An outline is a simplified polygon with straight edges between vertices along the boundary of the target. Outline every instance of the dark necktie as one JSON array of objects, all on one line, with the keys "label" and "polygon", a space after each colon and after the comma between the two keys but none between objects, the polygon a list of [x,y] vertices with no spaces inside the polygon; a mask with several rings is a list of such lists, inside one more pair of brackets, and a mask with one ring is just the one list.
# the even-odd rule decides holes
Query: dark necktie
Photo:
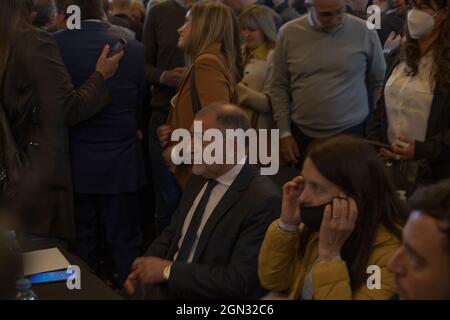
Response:
[{"label": "dark necktie", "polygon": [[193,215],[187,231],[184,238],[181,246],[176,260],[182,262],[186,262],[188,259],[193,246],[196,240],[197,236],[197,232],[202,220],[206,206],[210,197],[212,189],[219,183],[215,180],[208,180],[206,189],[202,197],[197,206]]}]

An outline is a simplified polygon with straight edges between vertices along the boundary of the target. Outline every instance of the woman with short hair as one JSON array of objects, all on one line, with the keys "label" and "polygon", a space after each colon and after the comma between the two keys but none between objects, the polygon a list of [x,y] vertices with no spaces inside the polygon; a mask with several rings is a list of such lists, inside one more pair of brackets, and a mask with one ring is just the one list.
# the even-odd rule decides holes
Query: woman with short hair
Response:
[{"label": "woman with short hair", "polygon": [[275,49],[277,33],[272,11],[267,7],[259,5],[251,5],[242,12],[239,17],[239,22],[241,33],[241,37],[244,43],[242,50],[244,69],[244,76],[240,83],[237,85],[238,103],[247,113],[251,121],[252,126],[256,129],[268,129],[273,128],[273,117],[270,102],[270,85],[271,80],[270,73],[272,66],[273,49]]}]

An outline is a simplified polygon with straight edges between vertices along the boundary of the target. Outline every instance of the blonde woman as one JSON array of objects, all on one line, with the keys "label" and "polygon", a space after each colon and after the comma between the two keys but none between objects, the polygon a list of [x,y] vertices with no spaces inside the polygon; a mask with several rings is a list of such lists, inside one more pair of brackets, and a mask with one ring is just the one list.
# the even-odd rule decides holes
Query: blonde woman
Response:
[{"label": "blonde woman", "polygon": [[[168,124],[158,129],[158,136],[162,145],[165,149],[164,154],[166,161],[170,164],[170,135],[173,130],[179,128],[189,129],[193,123],[194,115],[199,109],[215,102],[235,102],[236,91],[235,80],[237,75],[236,64],[236,52],[233,14],[230,8],[220,3],[199,3],[193,5],[187,14],[185,23],[178,31],[180,35],[178,47],[185,51],[187,63],[190,67],[185,77],[181,82],[177,94],[172,101],[172,107],[168,119]],[[191,174],[191,168],[183,165],[172,169],[179,183],[183,187]]]},{"label": "blonde woman", "polygon": [[238,104],[245,109],[251,121],[252,127],[259,129],[268,129],[273,127],[273,119],[271,110],[269,94],[270,88],[270,73],[273,50],[276,42],[277,33],[272,11],[267,7],[259,5],[251,5],[243,11],[239,17],[239,22],[242,39],[244,43],[242,49],[244,68],[244,77],[237,86],[238,100]]}]

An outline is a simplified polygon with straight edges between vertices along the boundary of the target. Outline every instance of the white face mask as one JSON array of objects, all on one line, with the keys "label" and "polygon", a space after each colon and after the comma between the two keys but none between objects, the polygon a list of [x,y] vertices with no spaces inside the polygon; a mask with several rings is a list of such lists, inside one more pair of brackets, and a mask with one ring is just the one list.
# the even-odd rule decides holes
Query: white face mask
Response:
[{"label": "white face mask", "polygon": [[434,18],[434,17],[439,11],[432,15],[417,9],[413,9],[408,12],[407,21],[408,25],[409,33],[412,39],[419,40],[424,38],[431,34],[434,29],[436,24]]}]

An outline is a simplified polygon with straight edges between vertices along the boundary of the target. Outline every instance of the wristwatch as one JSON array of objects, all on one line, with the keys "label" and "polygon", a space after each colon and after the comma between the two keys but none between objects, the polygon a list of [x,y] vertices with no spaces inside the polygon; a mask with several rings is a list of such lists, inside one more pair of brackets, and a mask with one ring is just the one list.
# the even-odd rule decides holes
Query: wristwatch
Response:
[{"label": "wristwatch", "polygon": [[171,264],[167,266],[163,269],[163,277],[165,281],[168,281],[170,277],[171,270],[172,264]]}]

